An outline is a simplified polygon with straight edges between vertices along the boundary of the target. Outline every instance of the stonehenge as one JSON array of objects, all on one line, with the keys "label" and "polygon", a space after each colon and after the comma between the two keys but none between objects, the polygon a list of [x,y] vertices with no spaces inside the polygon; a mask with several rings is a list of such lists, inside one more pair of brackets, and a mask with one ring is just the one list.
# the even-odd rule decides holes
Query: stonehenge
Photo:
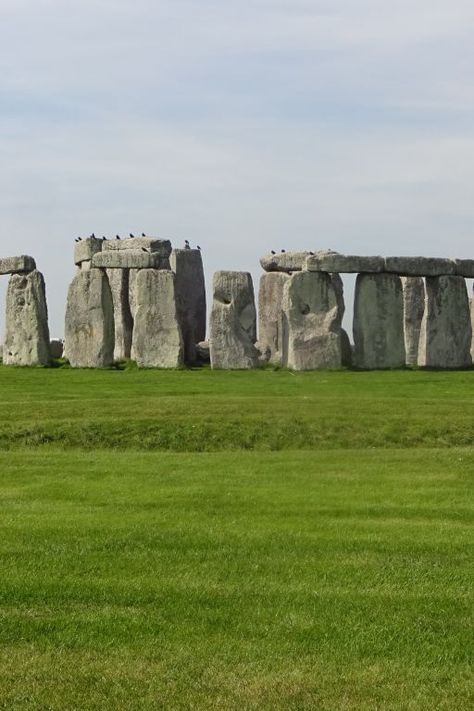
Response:
[{"label": "stonehenge", "polygon": [[[208,334],[204,269],[200,248],[192,249],[187,240],[183,249],[174,248],[169,240],[147,236],[98,240],[93,236],[75,241],[73,258],[76,270],[67,295],[64,340],[49,338],[48,313],[44,280],[33,257],[26,255],[0,258],[0,275],[10,275],[7,292],[3,361],[5,365],[48,365],[52,359],[65,358],[72,367],[93,368],[109,367],[118,361],[133,359],[140,368],[174,368],[209,364],[214,369],[250,369],[265,365],[289,368],[296,371],[348,367],[368,370],[406,367],[471,368],[474,356],[474,300],[468,296],[466,279],[474,279],[474,260],[422,257],[344,255],[329,249],[272,252],[262,257],[257,305],[255,299],[252,276],[249,272],[219,271],[214,274]],[[353,314],[353,346],[342,323],[346,310],[342,274],[356,274]]]}]

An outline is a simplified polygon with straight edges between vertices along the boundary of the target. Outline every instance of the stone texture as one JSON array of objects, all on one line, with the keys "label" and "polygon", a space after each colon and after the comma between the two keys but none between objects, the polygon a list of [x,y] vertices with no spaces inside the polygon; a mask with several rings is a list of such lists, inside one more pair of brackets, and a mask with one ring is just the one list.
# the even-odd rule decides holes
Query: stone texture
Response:
[{"label": "stone texture", "polygon": [[168,257],[164,258],[157,252],[152,253],[139,250],[126,249],[128,250],[105,251],[95,254],[92,259],[92,268],[120,269],[126,269],[130,268],[137,269],[169,269],[169,262]]},{"label": "stone texture", "polygon": [[102,241],[96,238],[88,238],[74,244],[74,261],[77,266],[81,265],[84,262],[90,262],[93,256],[102,251]]},{"label": "stone texture", "polygon": [[419,338],[425,303],[425,289],[424,282],[422,277],[402,277],[402,281],[404,308],[404,333],[406,357],[406,365],[416,365],[418,361],[418,356]]},{"label": "stone texture", "polygon": [[64,343],[62,339],[56,339],[50,339],[50,354],[51,358],[55,359],[59,359],[63,357],[64,347]]},{"label": "stone texture", "polygon": [[67,301],[65,323],[65,356],[73,367],[88,367],[92,368],[105,367],[113,363],[114,345],[114,314],[111,290],[106,274],[101,270],[93,269],[89,271],[78,271],[75,276],[69,288]]},{"label": "stone texture", "polygon": [[175,275],[175,288],[177,308],[184,344],[184,362],[191,365],[197,361],[196,344],[204,340],[206,335],[206,295],[204,274],[201,251],[196,249],[175,249],[171,251],[170,264],[171,268]]},{"label": "stone texture", "polygon": [[129,270],[125,269],[110,269],[106,271],[110,287],[112,296],[114,312],[114,327],[115,337],[114,360],[122,360],[131,358],[131,349],[133,326],[133,321],[130,308],[129,299]]},{"label": "stone texture", "polygon": [[120,251],[127,250],[140,251],[144,249],[151,253],[159,255],[163,258],[169,258],[171,251],[171,241],[150,237],[134,237],[136,238],[119,239],[121,240],[113,239],[107,240],[103,242],[103,251]]},{"label": "stone texture", "polygon": [[466,278],[474,278],[474,259],[454,259],[455,267],[455,274],[462,276]]},{"label": "stone texture", "polygon": [[379,273],[384,271],[384,259],[380,256],[367,256],[345,255],[328,250],[318,252],[307,258],[305,267],[308,271],[317,272],[340,273]]},{"label": "stone texture", "polygon": [[[129,303],[131,315],[133,321],[135,319],[135,315],[137,302],[136,295],[136,282],[139,271],[138,269],[129,269]],[[133,345],[132,347],[132,353],[133,351]]]},{"label": "stone texture", "polygon": [[341,325],[340,308],[334,284],[329,274],[304,271],[293,274],[285,285],[282,305],[284,317],[283,364],[294,370],[308,370],[324,368],[339,368],[342,364],[341,341]]},{"label": "stone texture", "polygon": [[206,364],[210,364],[210,348],[209,341],[205,340],[207,341],[202,341],[196,344],[196,352],[197,358],[200,363]]},{"label": "stone texture", "polygon": [[311,253],[310,251],[290,251],[288,252],[265,255],[260,259],[260,263],[265,272],[283,272],[290,273],[296,271],[301,271],[305,266],[306,260]]},{"label": "stone texture", "polygon": [[426,278],[426,292],[425,309],[420,334],[418,358],[418,365],[437,368],[460,368],[469,366],[472,362],[470,350],[471,350],[472,333],[468,294],[464,278],[459,276],[441,276]]},{"label": "stone texture", "polygon": [[341,328],[341,354],[342,366],[349,368],[351,368],[353,363],[352,351],[352,347],[349,336],[345,330]]},{"label": "stone texture", "polygon": [[213,302],[210,319],[210,352],[211,364],[212,368],[238,369],[256,368],[260,353],[255,346],[256,338],[256,314],[253,285],[251,275],[245,272],[229,271],[219,271],[214,274],[213,285]]},{"label": "stone texture", "polygon": [[184,352],[182,336],[177,311],[175,289],[175,276],[172,271],[148,269],[143,269],[138,272],[134,289],[136,301],[135,308],[132,353],[139,367],[175,368],[182,365]]},{"label": "stone texture", "polygon": [[284,286],[290,277],[288,274],[280,272],[267,272],[260,277],[258,308],[258,330],[259,340],[258,347],[263,354],[268,350],[268,361],[277,365],[282,365],[282,354],[283,322],[282,302]]},{"label": "stone texture", "polygon": [[385,274],[359,274],[356,281],[355,293],[353,331],[354,339],[354,363],[356,367],[364,369],[376,369],[401,367],[405,365],[405,353],[403,315],[403,296],[401,280],[397,275]]},{"label": "stone texture", "polygon": [[0,258],[0,275],[13,274],[27,272],[33,272],[36,268],[36,264],[33,257],[26,255],[19,256]]},{"label": "stone texture", "polygon": [[474,297],[470,299],[470,305],[471,327],[472,333],[471,346],[471,357],[473,364],[474,362]]},{"label": "stone texture", "polygon": [[386,257],[384,271],[397,274],[401,276],[427,276],[450,275],[455,273],[455,264],[454,260],[443,258],[417,257],[405,257]]},{"label": "stone texture", "polygon": [[24,366],[47,365],[50,359],[48,317],[44,279],[41,273],[35,270],[27,274],[13,274],[10,278],[7,291],[6,302],[6,329],[3,350],[3,362],[7,365],[20,365]]}]

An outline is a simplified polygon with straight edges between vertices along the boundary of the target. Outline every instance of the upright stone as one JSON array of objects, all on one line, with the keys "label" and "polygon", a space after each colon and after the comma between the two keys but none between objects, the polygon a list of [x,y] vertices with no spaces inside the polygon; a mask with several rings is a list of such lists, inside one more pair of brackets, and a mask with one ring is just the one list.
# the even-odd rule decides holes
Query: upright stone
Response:
[{"label": "upright stone", "polygon": [[404,308],[404,332],[406,356],[406,365],[416,365],[418,361],[418,353],[420,332],[425,303],[425,290],[423,278],[419,277],[402,277],[402,281]]},{"label": "upright stone", "polygon": [[258,308],[258,327],[259,347],[269,350],[269,362],[278,365],[282,365],[283,331],[283,320],[282,303],[284,286],[290,277],[287,273],[281,272],[266,272],[260,277]]},{"label": "upright stone", "polygon": [[175,291],[175,274],[171,271],[148,269],[138,271],[134,288],[136,301],[135,306],[132,353],[139,367],[175,368],[183,365],[183,341],[177,311]]},{"label": "upright stone", "polygon": [[3,351],[3,364],[30,366],[48,364],[50,358],[48,316],[43,274],[36,270],[27,274],[13,274],[9,280],[6,299],[6,330]]},{"label": "upright stone", "polygon": [[108,366],[113,363],[114,351],[114,311],[110,284],[104,271],[97,269],[86,271],[77,272],[69,288],[67,301],[65,323],[65,344],[64,355],[73,367],[96,368]]},{"label": "upright stone", "polygon": [[284,334],[283,364],[295,370],[307,370],[327,368],[340,368],[342,364],[340,303],[333,279],[328,273],[303,271],[293,274],[285,285],[283,296]]},{"label": "upright stone", "polygon": [[256,314],[253,285],[251,275],[245,272],[229,271],[219,271],[214,274],[213,285],[213,303],[210,320],[210,356],[212,368],[231,369],[246,369],[256,367],[258,363],[259,352],[255,346],[256,338]]},{"label": "upright stone", "polygon": [[421,327],[418,358],[418,365],[437,368],[462,368],[472,364],[471,353],[472,330],[468,295],[465,280],[460,276],[442,276],[426,278],[426,298],[424,315]]},{"label": "upright stone", "polygon": [[379,274],[359,274],[356,281],[354,308],[353,333],[354,337],[354,363],[356,367],[364,369],[377,369],[401,367],[405,365],[404,323],[403,308],[403,294],[401,280],[397,275],[385,273]]},{"label": "upright stone", "polygon": [[470,301],[470,305],[471,327],[472,333],[471,348],[471,357],[473,364],[474,362],[474,297],[471,297]]},{"label": "upright stone", "polygon": [[174,249],[171,253],[170,262],[171,268],[175,275],[175,287],[177,310],[184,343],[184,359],[187,364],[194,364],[198,360],[196,349],[197,344],[205,339],[206,333],[206,297],[204,273],[201,252],[196,249]]},{"label": "upright stone", "polygon": [[130,308],[129,297],[129,269],[108,269],[106,272],[111,290],[114,312],[114,325],[115,337],[114,360],[122,360],[130,358],[133,327],[133,321]]}]

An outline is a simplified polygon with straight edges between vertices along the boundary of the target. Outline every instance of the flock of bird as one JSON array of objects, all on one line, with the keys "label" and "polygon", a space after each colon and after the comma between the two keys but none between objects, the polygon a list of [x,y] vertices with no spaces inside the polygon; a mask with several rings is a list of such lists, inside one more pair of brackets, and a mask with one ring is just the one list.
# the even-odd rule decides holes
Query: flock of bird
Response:
[{"label": "flock of bird", "polygon": [[[96,237],[95,233],[90,234],[90,239],[100,240],[103,241],[107,241],[107,237],[103,236],[100,238]],[[189,241],[185,239],[184,249],[191,249]],[[82,241],[82,237],[78,237],[74,239],[76,243]],[[129,233],[129,238],[134,240],[135,236],[133,233]],[[120,240],[122,238],[118,234],[114,236],[116,240]],[[140,237],[145,237],[147,236],[143,231]],[[201,248],[198,244],[196,249],[201,250]],[[143,251],[149,251],[143,248],[142,248]]]}]

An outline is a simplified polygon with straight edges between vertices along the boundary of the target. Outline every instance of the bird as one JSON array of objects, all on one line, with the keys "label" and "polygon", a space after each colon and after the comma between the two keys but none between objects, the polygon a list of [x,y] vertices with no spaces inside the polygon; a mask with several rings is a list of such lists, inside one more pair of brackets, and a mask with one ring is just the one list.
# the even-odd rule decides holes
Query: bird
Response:
[{"label": "bird", "polygon": [[95,235],[93,232],[90,236],[90,238],[95,239]]},{"label": "bird", "polygon": [[141,247],[142,251],[148,253],[148,250],[146,248],[142,247],[142,249]]},{"label": "bird", "polygon": [[76,244],[77,242],[81,241],[81,238],[79,237],[77,238],[75,238],[75,239]]},{"label": "bird", "polygon": [[312,251],[310,251],[309,254],[314,256],[314,252]]},{"label": "bird", "polygon": [[277,253],[273,250],[271,250],[271,254],[274,255]]},{"label": "bird", "polygon": [[106,237],[103,235],[101,239],[102,239],[102,241],[106,240]]},{"label": "bird", "polygon": [[134,237],[135,236],[131,233],[129,233],[129,237],[133,239]]},{"label": "bird", "polygon": [[287,251],[285,249],[281,249],[281,253],[285,253]]},{"label": "bird", "polygon": [[190,245],[188,240],[185,240],[184,248],[185,250],[189,250],[190,249]]},{"label": "bird", "polygon": [[143,231],[141,234],[142,237],[146,237],[146,235]]},{"label": "bird", "polygon": [[116,240],[120,240],[120,237],[117,233],[116,238]]},{"label": "bird", "polygon": [[197,248],[200,252],[201,251],[201,247],[198,245],[197,244]]},{"label": "bird", "polygon": [[104,235],[102,238],[102,241],[106,241],[107,239]]}]

